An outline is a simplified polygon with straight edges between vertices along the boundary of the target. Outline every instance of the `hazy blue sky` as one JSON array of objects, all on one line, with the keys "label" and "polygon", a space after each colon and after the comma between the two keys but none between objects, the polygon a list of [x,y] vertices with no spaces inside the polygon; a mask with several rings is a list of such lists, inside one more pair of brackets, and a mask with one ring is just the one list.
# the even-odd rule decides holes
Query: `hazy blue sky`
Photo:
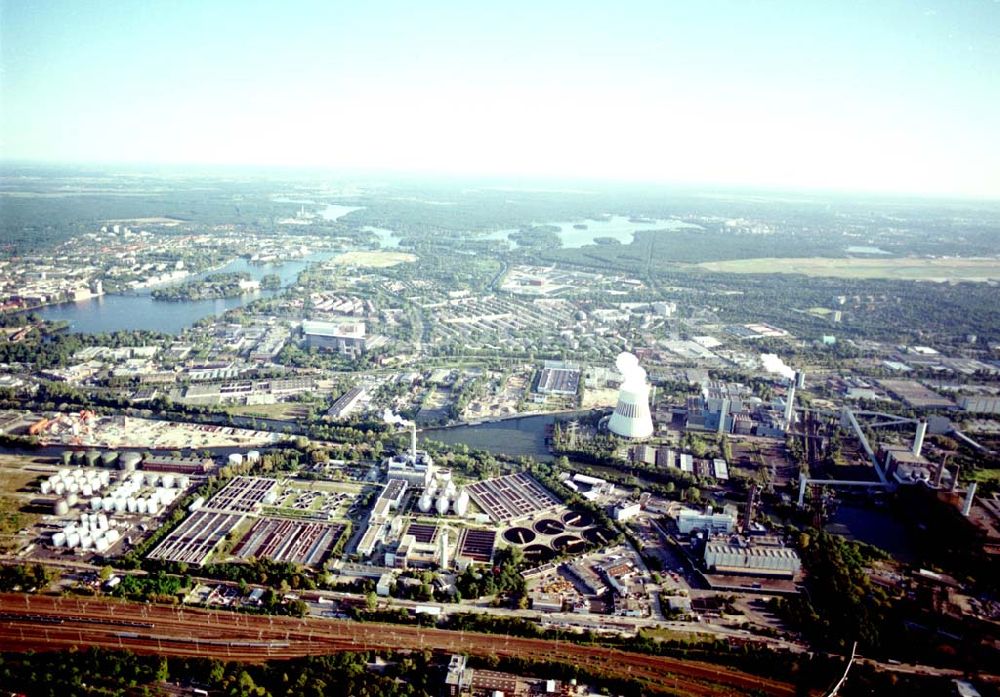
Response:
[{"label": "hazy blue sky", "polygon": [[480,174],[521,175],[1000,196],[1000,4],[994,0],[776,2],[689,0],[570,2],[331,2],[2,0],[2,156],[51,160],[274,164]]}]

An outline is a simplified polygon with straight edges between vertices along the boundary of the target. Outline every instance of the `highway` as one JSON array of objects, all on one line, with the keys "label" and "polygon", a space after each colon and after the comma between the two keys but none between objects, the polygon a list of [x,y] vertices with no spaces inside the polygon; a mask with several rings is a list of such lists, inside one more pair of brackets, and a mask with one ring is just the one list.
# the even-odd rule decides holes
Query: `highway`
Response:
[{"label": "highway", "polygon": [[751,691],[774,696],[802,694],[791,684],[760,677],[719,665],[562,642],[389,624],[253,615],[166,605],[141,604],[97,598],[80,599],[20,594],[0,594],[0,651],[55,650],[89,646],[127,649],[140,653],[175,656],[197,656],[253,662],[350,651],[409,649],[529,658],[540,661],[555,661],[590,669],[618,677],[644,681],[650,691],[663,694],[677,693],[696,696],[744,695]]}]

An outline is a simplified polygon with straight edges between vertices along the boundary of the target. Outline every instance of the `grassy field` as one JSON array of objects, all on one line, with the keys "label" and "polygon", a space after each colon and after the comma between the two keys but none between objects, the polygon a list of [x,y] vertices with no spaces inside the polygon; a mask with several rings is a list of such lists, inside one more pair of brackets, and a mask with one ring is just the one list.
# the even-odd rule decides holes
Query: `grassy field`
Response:
[{"label": "grassy field", "polygon": [[658,640],[673,641],[688,641],[694,643],[700,643],[705,641],[709,641],[713,638],[712,635],[694,631],[679,631],[662,628],[644,628],[640,630],[640,636]]},{"label": "grassy field", "polygon": [[383,268],[416,261],[418,259],[415,255],[403,252],[377,251],[352,251],[339,255],[330,261],[338,265],[348,265],[356,267],[375,268]]},{"label": "grassy field", "polygon": [[1000,483],[1000,469],[981,469],[974,472],[971,476],[971,480],[984,484],[989,484]]},{"label": "grassy field", "polygon": [[291,420],[305,417],[308,411],[308,407],[300,403],[276,403],[264,405],[236,405],[229,407],[230,413],[242,416],[287,420]]},{"label": "grassy field", "polygon": [[696,266],[705,270],[727,273],[779,273],[861,279],[865,278],[878,279],[941,281],[957,280],[980,281],[1000,279],[1000,258],[921,258],[915,257],[880,259],[858,258],[832,258],[810,257],[806,258],[761,258],[700,263]]}]

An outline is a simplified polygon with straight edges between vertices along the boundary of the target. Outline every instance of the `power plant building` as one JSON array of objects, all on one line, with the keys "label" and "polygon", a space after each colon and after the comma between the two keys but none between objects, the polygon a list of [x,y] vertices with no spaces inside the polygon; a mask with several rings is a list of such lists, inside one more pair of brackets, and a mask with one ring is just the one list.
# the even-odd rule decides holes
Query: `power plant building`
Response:
[{"label": "power plant building", "polygon": [[801,562],[796,552],[792,549],[776,545],[764,544],[750,544],[740,540],[711,540],[706,543],[704,553],[704,565],[710,572],[718,574],[769,576],[791,578],[801,569]]},{"label": "power plant building", "polygon": [[734,531],[736,524],[736,516],[733,512],[714,513],[710,510],[702,511],[684,508],[680,511],[676,520],[679,531],[684,534],[689,534],[697,530],[715,534],[728,534]]}]

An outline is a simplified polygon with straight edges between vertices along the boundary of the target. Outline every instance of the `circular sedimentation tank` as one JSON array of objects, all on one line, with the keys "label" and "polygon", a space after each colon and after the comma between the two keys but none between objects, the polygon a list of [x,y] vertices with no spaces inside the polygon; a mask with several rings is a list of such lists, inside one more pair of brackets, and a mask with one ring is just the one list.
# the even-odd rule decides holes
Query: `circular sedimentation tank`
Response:
[{"label": "circular sedimentation tank", "polygon": [[543,563],[551,560],[555,558],[556,554],[549,546],[541,544],[532,544],[527,546],[523,550],[524,558],[529,561],[535,563]]},{"label": "circular sedimentation tank", "polygon": [[575,535],[563,535],[556,538],[551,542],[554,549],[560,552],[567,552],[572,553],[583,549],[586,544],[583,539]]},{"label": "circular sedimentation tank", "polygon": [[544,518],[534,522],[533,529],[540,534],[547,535],[555,535],[565,532],[565,527],[560,521],[550,518]]},{"label": "circular sedimentation tank", "polygon": [[601,528],[592,528],[582,532],[585,539],[596,545],[605,545],[612,539],[613,535],[607,529]]},{"label": "circular sedimentation tank", "polygon": [[514,527],[507,530],[503,533],[503,538],[508,542],[512,544],[522,545],[530,543],[536,539],[536,535],[531,529],[524,527]]},{"label": "circular sedimentation tank", "polygon": [[587,527],[593,524],[593,519],[591,515],[587,513],[572,511],[568,511],[561,516],[563,523],[568,527],[576,528],[578,529]]}]

